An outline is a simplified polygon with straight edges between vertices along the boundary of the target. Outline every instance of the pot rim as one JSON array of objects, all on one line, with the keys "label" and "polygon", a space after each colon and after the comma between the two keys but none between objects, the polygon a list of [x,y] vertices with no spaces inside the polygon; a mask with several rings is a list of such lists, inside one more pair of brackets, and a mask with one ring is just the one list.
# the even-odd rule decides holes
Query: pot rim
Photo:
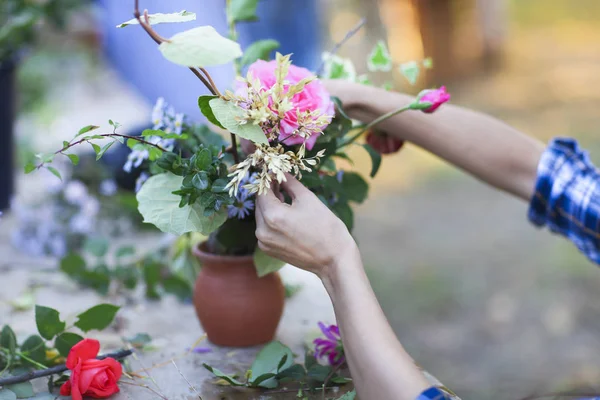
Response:
[{"label": "pot rim", "polygon": [[201,261],[209,262],[213,261],[217,261],[221,263],[227,263],[238,264],[241,262],[253,262],[254,258],[254,254],[244,255],[222,255],[211,253],[206,251],[207,241],[204,241],[193,247],[192,250],[193,254]]}]

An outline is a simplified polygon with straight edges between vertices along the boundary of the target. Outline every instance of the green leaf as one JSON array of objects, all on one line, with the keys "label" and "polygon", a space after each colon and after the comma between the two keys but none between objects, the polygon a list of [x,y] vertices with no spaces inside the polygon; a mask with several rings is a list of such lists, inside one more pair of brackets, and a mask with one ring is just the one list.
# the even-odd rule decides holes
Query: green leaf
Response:
[{"label": "green leaf", "polygon": [[69,332],[65,332],[56,337],[54,344],[55,347],[58,351],[61,356],[67,357],[72,347],[76,344],[83,340],[83,337],[77,334]]},{"label": "green leaf", "polygon": [[0,389],[0,400],[16,400],[17,398],[16,394],[10,390],[6,388],[2,388],[4,389]]},{"label": "green leaf", "polygon": [[141,135],[144,137],[152,136],[163,137],[164,137],[166,133],[164,131],[156,129],[145,129],[142,133]]},{"label": "green leaf", "polygon": [[117,266],[114,270],[114,274],[115,278],[121,282],[126,288],[132,290],[137,286],[138,274],[135,266],[121,267],[123,266]]},{"label": "green leaf", "polygon": [[279,270],[287,263],[269,256],[257,247],[254,253],[254,263],[259,277],[262,277]]},{"label": "green leaf", "polygon": [[353,390],[351,391],[346,393],[337,400],[355,400],[356,396],[357,395],[355,390]]},{"label": "green leaf", "polygon": [[[171,13],[165,14],[161,13],[149,14],[148,19],[150,25],[154,25],[164,23],[179,23],[192,21],[196,20],[196,14],[185,10],[183,10],[177,13]],[[135,18],[127,21],[116,26],[118,28],[122,28],[126,26],[139,24],[139,21]]]},{"label": "green leaf", "polygon": [[399,69],[402,75],[408,80],[411,85],[416,85],[420,73],[419,64],[415,61],[410,61],[399,65]]},{"label": "green leaf", "polygon": [[6,388],[13,392],[16,396],[17,399],[23,399],[32,397],[34,394],[32,383],[28,381],[29,382],[24,382],[11,385],[7,385]]},{"label": "green leaf", "polygon": [[354,217],[352,209],[346,201],[342,203],[338,203],[334,204],[331,208],[332,212],[342,220],[350,232],[353,230]]},{"label": "green leaf", "polygon": [[228,375],[216,368],[212,367],[209,365],[205,363],[201,364],[209,371],[219,378],[223,379],[229,383],[234,386],[245,386],[245,384],[237,380],[232,376]]},{"label": "green leaf", "polygon": [[369,187],[367,182],[358,174],[353,172],[344,172],[341,183],[348,200],[353,201],[358,203],[362,203],[367,197]]},{"label": "green leaf", "polygon": [[27,163],[24,168],[24,172],[27,174],[28,174],[34,171],[38,167],[32,163]]},{"label": "green leaf", "polygon": [[353,381],[351,380],[353,379],[340,376],[335,376],[330,379],[330,382],[338,384],[345,384]]},{"label": "green leaf", "polygon": [[[269,381],[277,381],[274,379],[270,379],[257,383],[256,384],[257,378],[267,374],[275,374],[288,368],[293,365],[294,356],[290,349],[286,346],[277,341],[273,341],[265,346],[258,354],[250,369],[252,372],[252,377],[248,382],[257,386],[270,388],[274,383]],[[285,361],[281,362],[285,357]]]},{"label": "green leaf", "polygon": [[245,111],[231,102],[226,101],[220,98],[216,98],[209,101],[209,103],[215,116],[227,130],[243,138],[251,141],[255,143],[268,144],[267,138],[261,127],[250,122],[242,125],[240,123],[236,118],[244,117]]},{"label": "green leaf", "polygon": [[217,120],[209,103],[213,99],[218,98],[218,96],[205,95],[198,98],[198,105],[203,115],[207,118],[209,122],[216,126],[220,128],[225,129],[218,120]]},{"label": "green leaf", "polygon": [[192,297],[192,288],[188,282],[182,278],[174,275],[163,280],[162,285],[165,292],[175,295],[180,301],[184,301]]},{"label": "green leaf", "polygon": [[61,175],[59,171],[53,167],[49,166],[45,167],[54,175],[61,180],[63,180],[62,179]]},{"label": "green leaf", "polygon": [[101,147],[98,145],[94,143],[90,143],[93,148],[95,152],[96,156],[98,156],[98,154],[101,150]]},{"label": "green leaf", "polygon": [[303,366],[299,364],[295,364],[290,367],[282,370],[277,374],[277,378],[281,380],[286,379],[297,381],[301,381],[305,379],[306,372]]},{"label": "green leaf", "polygon": [[201,172],[199,173],[194,175],[192,179],[192,184],[196,189],[201,190],[205,190],[208,188],[209,184],[208,176],[205,172]]},{"label": "green leaf", "polygon": [[144,184],[136,197],[139,203],[138,208],[144,218],[144,222],[153,224],[162,231],[180,236],[188,232],[199,232],[206,235],[212,232],[224,223],[227,218],[227,212],[221,209],[209,217],[204,216],[205,209],[199,202],[179,208],[180,197],[171,193],[180,189],[184,178],[168,173],[151,176]]},{"label": "green leaf", "polygon": [[[36,335],[31,335],[33,336],[28,337],[25,341],[21,346],[21,352],[26,356],[36,362],[41,364],[45,364],[46,360],[46,348],[44,340],[40,336]],[[27,360],[23,359],[23,362],[27,365],[34,367],[37,365]]]},{"label": "green leaf", "polygon": [[228,191],[225,188],[228,183],[228,180],[224,179],[218,179],[212,182],[211,191],[214,193],[224,193]]},{"label": "green leaf", "polygon": [[278,380],[273,378],[277,377],[275,373],[268,373],[259,376],[255,378],[253,378],[253,381],[249,384],[253,387],[260,387],[270,389],[276,388],[278,385]]},{"label": "green leaf", "polygon": [[150,261],[143,264],[143,271],[144,281],[146,285],[146,297],[153,299],[157,299],[161,297],[156,290],[156,288],[160,279],[161,267],[159,263]]},{"label": "green leaf", "polygon": [[112,141],[103,146],[99,152],[97,152],[96,157],[97,162],[104,154],[116,141]]},{"label": "green leaf", "polygon": [[251,64],[260,59],[261,60],[270,61],[272,52],[276,50],[280,47],[280,43],[273,39],[266,39],[264,40],[260,40],[253,43],[246,49],[243,56],[241,60],[241,65],[246,66]]},{"label": "green leaf", "polygon": [[388,50],[387,46],[384,41],[378,41],[378,42],[370,54],[367,63],[368,68],[370,72],[380,71],[389,72],[392,68],[392,59]]},{"label": "green leaf", "polygon": [[5,325],[0,333],[0,348],[7,349],[11,355],[14,355],[17,344],[16,341],[16,337],[13,331],[9,325]]},{"label": "green leaf", "polygon": [[230,0],[230,5],[227,11],[228,18],[234,22],[249,21],[255,21],[258,19],[256,13],[257,6],[258,0]]},{"label": "green leaf", "polygon": [[425,58],[422,62],[422,64],[425,69],[429,69],[433,68],[433,61],[431,57],[427,57],[429,58]]},{"label": "green leaf", "polygon": [[97,129],[101,127],[94,125],[89,125],[80,129],[76,136],[76,137],[91,131]]},{"label": "green leaf", "polygon": [[115,253],[115,258],[120,258],[135,254],[135,248],[132,246],[121,246],[123,247],[119,247]]},{"label": "green leaf", "polygon": [[382,159],[382,158],[381,154],[376,151],[371,145],[367,144],[362,144],[363,148],[367,151],[371,159],[371,164],[372,164],[371,168],[370,177],[373,178],[375,177],[381,165]]},{"label": "green leaf", "polygon": [[152,341],[152,340],[151,336],[146,333],[139,333],[134,336],[129,338],[124,339],[134,347],[134,348],[141,349]]},{"label": "green leaf", "polygon": [[58,334],[64,331],[66,327],[66,323],[60,320],[59,312],[57,310],[47,307],[36,305],[35,308],[35,316],[37,328],[41,336],[47,340],[51,340]]},{"label": "green leaf", "polygon": [[103,237],[96,236],[94,237],[90,237],[86,238],[83,246],[85,251],[99,258],[103,257],[107,254],[109,247],[109,241]]},{"label": "green leaf", "polygon": [[342,58],[338,56],[325,53],[324,56],[325,61],[323,74],[323,78],[328,79],[342,79],[352,81],[356,81],[356,71],[354,65],[350,59]]},{"label": "green leaf", "polygon": [[312,379],[318,382],[324,382],[332,371],[332,367],[318,364],[313,364],[307,371],[307,376]]},{"label": "green leaf", "polygon": [[211,166],[212,162],[212,154],[209,150],[204,148],[199,151],[196,155],[196,159],[195,163],[197,168],[201,171],[206,171]]},{"label": "green leaf", "polygon": [[79,163],[79,156],[75,154],[66,154],[66,155],[70,160],[74,166],[77,166]]},{"label": "green leaf", "polygon": [[81,275],[86,269],[86,264],[84,259],[78,254],[74,253],[70,253],[63,257],[60,263],[60,269],[64,272],[69,276],[74,277]]},{"label": "green leaf", "polygon": [[77,316],[78,319],[74,325],[86,333],[91,330],[102,330],[110,325],[120,307],[109,304],[101,304],[91,308]]},{"label": "green leaf", "polygon": [[173,63],[189,67],[206,67],[222,65],[242,56],[242,52],[239,44],[222,36],[211,26],[203,26],[195,28],[176,34],[167,41],[160,44],[159,49],[165,58]]}]

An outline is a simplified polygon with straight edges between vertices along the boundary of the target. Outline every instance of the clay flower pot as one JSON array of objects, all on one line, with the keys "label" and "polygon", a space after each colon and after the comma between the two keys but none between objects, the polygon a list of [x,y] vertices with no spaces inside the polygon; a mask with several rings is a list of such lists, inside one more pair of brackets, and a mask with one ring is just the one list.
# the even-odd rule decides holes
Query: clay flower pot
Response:
[{"label": "clay flower pot", "polygon": [[226,256],[211,254],[206,251],[206,244],[202,243],[192,251],[200,261],[202,267],[195,284],[193,301],[198,317],[210,341],[216,345],[238,347],[243,347],[263,344],[272,341],[283,312],[285,297],[285,289],[278,273],[273,273],[261,278],[257,276],[252,256]]}]

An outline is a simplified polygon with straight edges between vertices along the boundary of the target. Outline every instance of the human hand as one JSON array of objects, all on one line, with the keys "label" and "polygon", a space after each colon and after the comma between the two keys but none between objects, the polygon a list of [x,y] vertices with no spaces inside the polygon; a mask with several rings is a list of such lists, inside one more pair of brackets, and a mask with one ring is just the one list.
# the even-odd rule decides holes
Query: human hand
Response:
[{"label": "human hand", "polygon": [[314,194],[291,175],[286,175],[287,181],[281,184],[281,188],[292,197],[292,205],[282,202],[272,190],[268,190],[266,194],[257,196],[256,219],[257,227],[256,234],[259,248],[269,255],[295,266],[314,273],[321,278],[327,277],[335,266],[339,256],[343,255],[356,248],[356,243],[341,220],[336,217]]}]

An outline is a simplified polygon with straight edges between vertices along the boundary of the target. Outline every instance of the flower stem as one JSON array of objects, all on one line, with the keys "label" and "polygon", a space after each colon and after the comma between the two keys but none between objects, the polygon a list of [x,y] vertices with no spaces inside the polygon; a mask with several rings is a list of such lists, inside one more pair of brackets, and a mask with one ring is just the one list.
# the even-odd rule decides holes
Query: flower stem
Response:
[{"label": "flower stem", "polygon": [[40,369],[43,370],[47,369],[48,368],[44,365],[35,361],[24,354],[20,352],[15,353],[22,358],[35,366]]},{"label": "flower stem", "polygon": [[387,113],[382,115],[371,122],[365,126],[357,133],[352,136],[341,145],[338,149],[342,148],[352,143],[357,139],[364,133],[376,125],[390,118],[403,112],[411,109],[409,104],[407,105],[395,110],[393,110]]},{"label": "flower stem", "polygon": [[[33,371],[28,373],[16,376],[12,376],[4,378],[0,378],[0,386],[2,386],[29,381],[38,378],[62,373],[68,369],[65,364],[45,369]],[[122,350],[117,352],[108,354],[101,356],[95,358],[101,360],[107,358],[122,359],[132,354],[132,350]]]}]

